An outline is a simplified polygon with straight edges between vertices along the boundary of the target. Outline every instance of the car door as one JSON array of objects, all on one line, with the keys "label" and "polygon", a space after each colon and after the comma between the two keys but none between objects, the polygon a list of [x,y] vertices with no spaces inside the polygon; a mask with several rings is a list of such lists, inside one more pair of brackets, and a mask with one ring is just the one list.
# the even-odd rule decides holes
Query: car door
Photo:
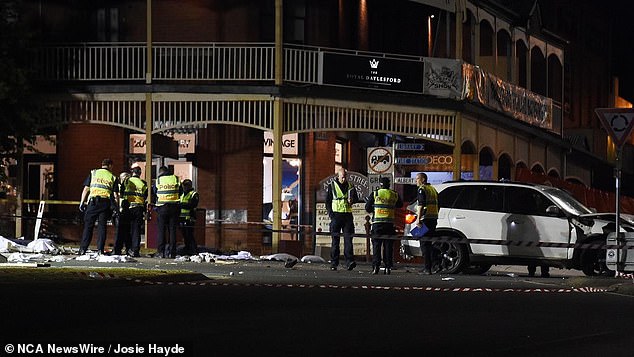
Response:
[{"label": "car door", "polygon": [[[468,239],[487,240],[494,240],[498,241],[504,239],[502,235],[502,224],[505,214],[503,211],[503,186],[499,185],[484,185],[466,185],[456,200],[453,206],[448,212],[447,217],[448,223],[453,229],[463,233]],[[499,244],[470,243],[472,254],[492,255],[494,256],[506,254],[506,253]]]},{"label": "car door", "polygon": [[531,187],[510,186],[505,188],[505,206],[506,214],[502,225],[504,238],[512,243],[504,247],[508,255],[517,257],[567,259],[567,248],[543,247],[536,246],[541,242],[554,243],[569,243],[571,226],[568,221],[563,215],[557,216],[548,215],[546,211],[548,207],[555,204],[549,198],[539,191]]}]

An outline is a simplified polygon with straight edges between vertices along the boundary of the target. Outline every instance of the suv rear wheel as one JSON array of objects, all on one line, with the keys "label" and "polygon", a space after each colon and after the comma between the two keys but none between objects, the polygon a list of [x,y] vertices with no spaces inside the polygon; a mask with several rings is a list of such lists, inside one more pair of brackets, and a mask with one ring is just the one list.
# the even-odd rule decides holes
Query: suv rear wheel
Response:
[{"label": "suv rear wheel", "polygon": [[434,248],[434,253],[439,255],[434,257],[434,261],[437,262],[437,268],[436,270],[442,273],[454,274],[460,272],[464,267],[468,265],[468,251],[464,244],[440,241],[437,241],[432,244]]}]

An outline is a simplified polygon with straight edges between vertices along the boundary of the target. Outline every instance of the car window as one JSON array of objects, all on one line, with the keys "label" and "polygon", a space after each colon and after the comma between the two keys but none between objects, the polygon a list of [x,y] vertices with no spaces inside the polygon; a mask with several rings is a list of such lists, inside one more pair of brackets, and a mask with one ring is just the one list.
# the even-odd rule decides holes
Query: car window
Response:
[{"label": "car window", "polygon": [[449,187],[439,192],[438,197],[439,207],[449,208],[453,207],[456,200],[461,191],[462,191],[463,187],[459,186],[455,186],[453,187]]},{"label": "car window", "polygon": [[503,186],[485,185],[465,185],[464,188],[458,197],[454,205],[454,208],[488,211],[503,212]]},{"label": "car window", "polygon": [[505,195],[506,211],[513,214],[533,215],[540,216],[546,216],[546,210],[548,206],[553,205],[553,202],[540,192],[531,188],[523,187],[515,187],[511,186],[506,188]]}]

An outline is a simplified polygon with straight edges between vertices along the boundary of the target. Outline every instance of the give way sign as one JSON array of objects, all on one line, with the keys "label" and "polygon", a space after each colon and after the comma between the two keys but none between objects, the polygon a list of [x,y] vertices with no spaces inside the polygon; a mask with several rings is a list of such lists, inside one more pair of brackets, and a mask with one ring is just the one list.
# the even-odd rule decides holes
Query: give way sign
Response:
[{"label": "give way sign", "polygon": [[629,136],[634,126],[634,108],[597,108],[595,111],[601,120],[602,123],[605,128],[617,147],[621,148]]}]

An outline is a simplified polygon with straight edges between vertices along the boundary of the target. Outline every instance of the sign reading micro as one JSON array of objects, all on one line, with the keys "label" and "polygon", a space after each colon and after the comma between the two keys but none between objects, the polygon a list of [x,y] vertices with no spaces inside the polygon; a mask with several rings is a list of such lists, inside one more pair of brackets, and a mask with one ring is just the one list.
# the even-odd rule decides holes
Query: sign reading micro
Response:
[{"label": "sign reading micro", "polygon": [[423,93],[423,72],[424,66],[422,61],[414,60],[398,59],[323,52],[322,84],[352,87],[359,87],[408,92]]},{"label": "sign reading micro", "polygon": [[421,155],[423,156],[411,157],[399,157],[394,160],[397,165],[425,165],[425,170],[436,171],[449,171],[453,170],[453,156],[449,155]]}]

